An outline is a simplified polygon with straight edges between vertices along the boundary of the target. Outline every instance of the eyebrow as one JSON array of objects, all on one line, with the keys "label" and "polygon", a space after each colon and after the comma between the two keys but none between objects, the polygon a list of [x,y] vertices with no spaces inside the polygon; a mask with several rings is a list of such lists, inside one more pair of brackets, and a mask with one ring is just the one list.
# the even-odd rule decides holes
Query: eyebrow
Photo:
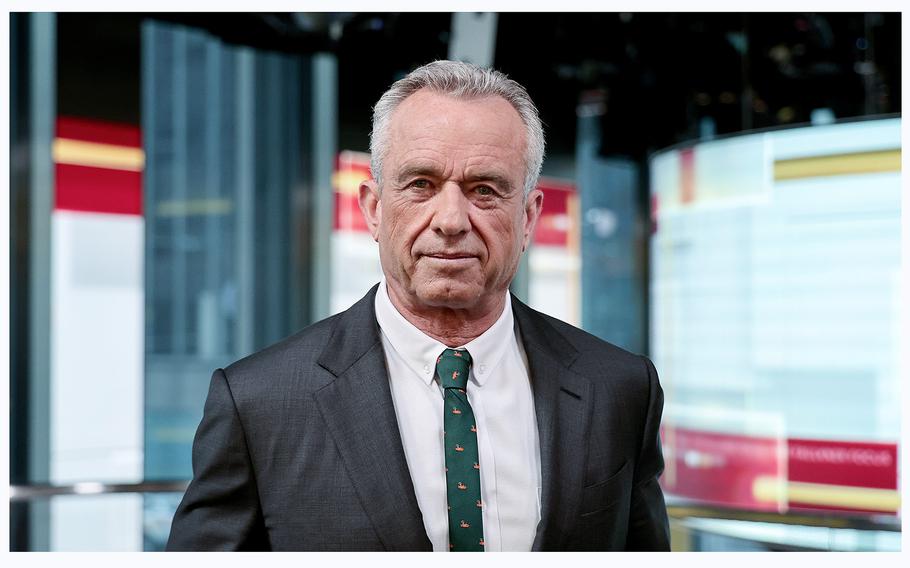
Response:
[{"label": "eyebrow", "polygon": [[[489,182],[500,188],[503,192],[510,193],[514,190],[513,185],[508,178],[503,175],[494,172],[480,171],[466,176],[464,181],[468,183],[477,182]],[[439,178],[443,175],[438,169],[432,166],[423,164],[415,164],[404,168],[399,172],[396,181],[400,184],[413,177],[420,176],[435,178]]]},{"label": "eyebrow", "polygon": [[429,165],[417,164],[415,165],[407,166],[399,172],[395,182],[399,183],[403,183],[409,179],[416,176],[423,176],[437,178],[441,177],[441,172],[436,168]]},{"label": "eyebrow", "polygon": [[511,193],[513,189],[513,185],[507,177],[494,172],[488,172],[480,171],[466,176],[465,182],[470,182],[485,181],[490,182],[499,187],[504,193]]}]

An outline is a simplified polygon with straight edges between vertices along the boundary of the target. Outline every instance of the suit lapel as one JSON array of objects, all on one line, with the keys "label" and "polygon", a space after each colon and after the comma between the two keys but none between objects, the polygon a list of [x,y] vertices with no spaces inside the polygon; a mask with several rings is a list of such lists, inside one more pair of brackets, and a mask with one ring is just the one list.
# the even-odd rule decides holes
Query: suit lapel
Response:
[{"label": "suit lapel", "polygon": [[339,317],[319,363],[337,378],[315,393],[316,403],[339,452],[361,502],[384,546],[389,550],[431,550],[431,544],[426,534],[404,453],[390,390],[385,360],[373,307],[375,286],[367,296]]},{"label": "suit lapel", "polygon": [[532,385],[540,444],[542,487],[542,504],[541,519],[532,550],[549,550],[560,549],[576,518],[583,488],[589,424],[593,398],[591,382],[569,369],[579,353],[543,317],[513,297],[514,312],[528,360],[530,381]]}]

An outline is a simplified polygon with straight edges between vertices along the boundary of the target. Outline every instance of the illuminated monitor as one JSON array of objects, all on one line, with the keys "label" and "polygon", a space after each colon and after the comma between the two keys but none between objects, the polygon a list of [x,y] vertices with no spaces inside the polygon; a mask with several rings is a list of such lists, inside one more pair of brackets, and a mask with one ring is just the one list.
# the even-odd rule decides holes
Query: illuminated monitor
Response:
[{"label": "illuminated monitor", "polygon": [[661,481],[671,499],[735,508],[774,512],[819,512],[855,515],[897,515],[900,507],[898,463],[900,424],[899,368],[900,170],[900,118],[894,118],[763,132],[700,143],[659,153],[650,160],[653,236],[651,243],[651,351],[667,397],[662,432],[667,467]]}]

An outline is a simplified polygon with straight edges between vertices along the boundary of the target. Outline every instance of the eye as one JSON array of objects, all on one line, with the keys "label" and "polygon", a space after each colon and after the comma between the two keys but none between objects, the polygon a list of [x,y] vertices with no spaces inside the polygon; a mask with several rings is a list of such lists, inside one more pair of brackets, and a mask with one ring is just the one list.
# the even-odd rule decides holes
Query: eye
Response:
[{"label": "eye", "polygon": [[494,190],[488,186],[484,185],[476,186],[475,190],[479,195],[484,196],[491,196],[495,195]]},{"label": "eye", "polygon": [[418,189],[426,189],[430,187],[430,182],[425,179],[418,179],[411,182],[410,185]]}]

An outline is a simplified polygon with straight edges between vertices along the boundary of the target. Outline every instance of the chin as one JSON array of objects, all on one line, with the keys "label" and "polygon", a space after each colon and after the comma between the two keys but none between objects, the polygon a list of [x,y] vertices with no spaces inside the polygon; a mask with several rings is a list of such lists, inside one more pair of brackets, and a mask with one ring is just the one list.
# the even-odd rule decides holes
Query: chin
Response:
[{"label": "chin", "polygon": [[474,306],[483,295],[483,288],[475,284],[448,280],[436,281],[421,284],[415,287],[417,297],[426,305],[436,307],[443,307],[455,309],[465,309]]}]

